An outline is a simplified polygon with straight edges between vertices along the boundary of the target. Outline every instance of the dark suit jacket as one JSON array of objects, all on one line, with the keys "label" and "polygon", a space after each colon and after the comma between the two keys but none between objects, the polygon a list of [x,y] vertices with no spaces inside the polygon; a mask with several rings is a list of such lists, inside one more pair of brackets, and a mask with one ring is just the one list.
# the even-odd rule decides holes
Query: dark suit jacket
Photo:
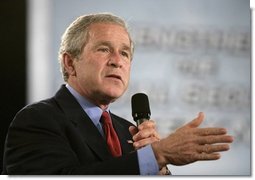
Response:
[{"label": "dark suit jacket", "polygon": [[122,174],[126,175],[131,174],[139,174],[139,170],[137,152],[133,149],[132,145],[126,142],[132,138],[128,130],[131,123],[111,113],[112,121],[121,142],[123,156],[117,158],[113,158],[108,151],[106,142],[85,112],[64,85],[63,85],[53,98],[38,102],[27,106],[17,113],[9,129],[5,146],[3,174],[67,174],[86,174],[90,175],[103,174]]}]

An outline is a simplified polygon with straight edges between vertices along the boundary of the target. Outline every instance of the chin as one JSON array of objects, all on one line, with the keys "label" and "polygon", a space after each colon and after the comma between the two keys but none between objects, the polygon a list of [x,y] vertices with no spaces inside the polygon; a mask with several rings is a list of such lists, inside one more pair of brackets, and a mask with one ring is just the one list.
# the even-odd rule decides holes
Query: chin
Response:
[{"label": "chin", "polygon": [[113,102],[122,96],[124,92],[123,90],[119,91],[116,91],[116,88],[114,91],[110,91],[105,94],[110,100],[111,104]]},{"label": "chin", "polygon": [[121,97],[123,93],[112,93],[107,96],[112,97],[110,98],[114,100],[112,102],[116,100]]}]

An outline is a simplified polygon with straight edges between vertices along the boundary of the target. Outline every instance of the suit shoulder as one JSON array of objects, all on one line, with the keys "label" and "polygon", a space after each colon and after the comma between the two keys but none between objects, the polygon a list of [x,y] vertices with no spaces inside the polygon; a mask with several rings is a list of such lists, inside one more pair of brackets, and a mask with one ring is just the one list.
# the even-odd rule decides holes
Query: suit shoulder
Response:
[{"label": "suit shoulder", "polygon": [[125,119],[115,114],[111,113],[111,114],[113,117],[114,118],[119,120],[117,121],[120,121],[126,125],[127,126],[134,126],[134,124],[128,120]]},{"label": "suit shoulder", "polygon": [[39,124],[43,125],[50,124],[54,123],[55,120],[60,118],[53,118],[62,114],[61,110],[54,98],[50,98],[45,100],[44,100],[33,103],[26,106],[21,109],[15,116],[11,124],[13,125],[13,124],[22,126],[30,124]]},{"label": "suit shoulder", "polygon": [[30,104],[27,105],[18,112],[19,113],[23,111],[36,110],[41,110],[39,111],[46,110],[54,110],[59,109],[58,106],[58,105],[55,99],[54,98],[51,98],[43,100]]}]

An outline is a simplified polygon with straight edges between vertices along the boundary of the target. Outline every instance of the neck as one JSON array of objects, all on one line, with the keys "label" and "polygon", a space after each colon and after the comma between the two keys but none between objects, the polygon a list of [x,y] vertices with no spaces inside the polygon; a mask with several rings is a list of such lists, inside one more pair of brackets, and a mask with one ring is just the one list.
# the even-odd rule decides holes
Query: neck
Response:
[{"label": "neck", "polygon": [[114,101],[110,98],[102,94],[98,93],[88,93],[83,91],[78,87],[71,83],[68,83],[75,91],[88,100],[88,101],[102,109],[103,111],[107,109],[108,108],[110,103]]},{"label": "neck", "polygon": [[110,102],[106,100],[103,99],[105,98],[101,98],[102,99],[104,100],[99,100],[101,99],[97,97],[102,97],[98,95],[97,94],[96,98],[94,98],[90,96],[89,97],[87,96],[82,95],[86,98],[92,103],[99,107],[104,111],[109,107]]}]

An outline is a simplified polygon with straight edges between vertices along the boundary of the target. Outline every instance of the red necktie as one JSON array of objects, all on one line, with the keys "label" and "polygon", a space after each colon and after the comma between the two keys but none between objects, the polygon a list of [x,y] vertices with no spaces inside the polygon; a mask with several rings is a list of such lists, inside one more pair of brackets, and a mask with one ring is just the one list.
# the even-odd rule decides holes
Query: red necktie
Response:
[{"label": "red necktie", "polygon": [[106,139],[108,146],[108,148],[112,155],[115,157],[121,156],[122,152],[121,153],[121,148],[119,140],[117,135],[113,127],[112,122],[110,116],[108,112],[104,111],[101,118],[101,122],[103,123],[103,127],[105,134]]}]

